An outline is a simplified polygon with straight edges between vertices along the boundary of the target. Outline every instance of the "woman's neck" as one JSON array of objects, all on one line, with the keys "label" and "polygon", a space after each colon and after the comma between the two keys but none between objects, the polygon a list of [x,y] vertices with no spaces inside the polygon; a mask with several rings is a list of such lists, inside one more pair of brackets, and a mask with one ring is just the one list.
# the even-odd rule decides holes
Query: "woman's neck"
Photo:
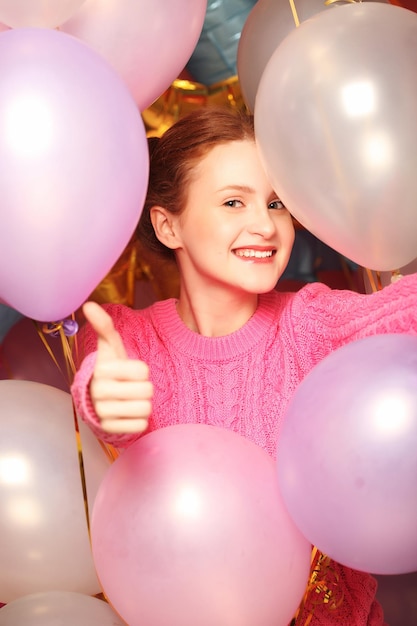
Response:
[{"label": "woman's neck", "polygon": [[257,308],[258,300],[258,295],[239,292],[227,293],[194,293],[190,294],[185,287],[181,285],[180,294],[177,306],[178,313],[185,325],[191,330],[207,337],[215,337],[228,335],[240,329],[252,316]]}]

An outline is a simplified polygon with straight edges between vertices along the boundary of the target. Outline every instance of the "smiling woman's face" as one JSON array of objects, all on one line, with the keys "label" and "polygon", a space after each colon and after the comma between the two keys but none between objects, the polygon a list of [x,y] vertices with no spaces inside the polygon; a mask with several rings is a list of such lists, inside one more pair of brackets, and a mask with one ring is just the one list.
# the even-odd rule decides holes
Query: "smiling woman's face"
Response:
[{"label": "smiling woman's face", "polygon": [[200,161],[193,173],[184,210],[174,218],[177,248],[177,257],[181,273],[186,283],[190,279],[193,285],[201,287],[215,286],[224,289],[235,289],[252,293],[262,293],[273,289],[285,269],[289,259],[294,240],[294,230],[291,216],[274,192],[262,166],[255,143],[250,140],[230,142],[216,146]]}]

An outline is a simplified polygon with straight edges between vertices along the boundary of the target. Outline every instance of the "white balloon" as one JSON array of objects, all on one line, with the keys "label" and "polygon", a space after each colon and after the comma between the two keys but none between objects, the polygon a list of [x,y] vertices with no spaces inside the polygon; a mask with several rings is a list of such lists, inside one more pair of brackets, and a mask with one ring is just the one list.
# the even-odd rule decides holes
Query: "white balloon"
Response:
[{"label": "white balloon", "polygon": [[417,178],[415,168],[417,161],[417,13],[392,5],[373,2],[351,4],[318,13],[289,34],[274,52],[262,75],[255,103],[255,132],[265,166],[273,187],[294,217],[323,242],[358,264],[376,270],[385,271],[404,266],[415,258],[417,247]]},{"label": "white balloon", "polygon": [[[330,10],[342,6],[341,0],[326,5],[325,0],[296,0],[294,4],[295,8],[294,15],[289,0],[258,0],[248,16],[243,27],[239,41],[237,52],[237,69],[239,82],[244,100],[249,110],[254,111],[255,100],[257,91],[262,74],[270,58],[275,50],[288,34],[297,28],[297,26],[318,13],[325,10]],[[375,0],[380,2],[387,2],[388,0]]]},{"label": "white balloon", "polygon": [[0,610],[0,626],[119,626],[123,626],[125,623],[106,602],[86,595],[64,591],[50,591],[41,593],[27,595],[13,601]]},{"label": "white balloon", "polygon": [[[29,381],[3,380],[0,384],[0,602],[7,603],[24,595],[41,591],[62,590],[84,593],[91,595],[99,593],[101,588],[97,578],[91,551],[83,493],[72,402],[70,394],[50,386]],[[90,510],[93,505],[98,488],[111,462],[110,457],[85,424],[79,423],[82,455]]]}]

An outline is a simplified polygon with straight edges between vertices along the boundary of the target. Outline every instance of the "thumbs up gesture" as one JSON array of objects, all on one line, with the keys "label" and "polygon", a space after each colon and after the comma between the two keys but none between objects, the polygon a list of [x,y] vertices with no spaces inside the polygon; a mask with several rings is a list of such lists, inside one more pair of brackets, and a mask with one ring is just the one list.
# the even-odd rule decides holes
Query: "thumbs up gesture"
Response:
[{"label": "thumbs up gesture", "polygon": [[102,307],[94,302],[86,302],[83,307],[83,313],[97,335],[97,357],[94,372],[90,384],[90,395],[95,411],[101,422],[102,429],[107,432],[120,434],[141,432],[146,430],[152,409],[153,386],[149,378],[149,369],[146,363],[137,359],[130,359],[127,354],[121,336],[115,328],[112,319]]}]

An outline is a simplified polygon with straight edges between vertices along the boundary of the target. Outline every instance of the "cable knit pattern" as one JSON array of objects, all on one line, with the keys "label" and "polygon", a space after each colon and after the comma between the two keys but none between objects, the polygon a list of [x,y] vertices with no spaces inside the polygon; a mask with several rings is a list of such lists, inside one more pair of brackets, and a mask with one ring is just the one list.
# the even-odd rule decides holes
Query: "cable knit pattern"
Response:
[{"label": "cable knit pattern", "polygon": [[[417,333],[417,275],[410,275],[376,293],[368,295],[330,289],[323,284],[313,283],[294,293],[285,294],[274,291],[260,296],[257,311],[242,328],[229,335],[221,337],[204,337],[188,329],[178,315],[175,300],[158,301],[147,309],[136,311],[120,305],[106,305],[116,327],[123,337],[129,356],[141,359],[148,363],[155,392],[149,431],[179,423],[202,423],[222,426],[248,438],[275,457],[279,448],[279,434],[286,408],[298,384],[311,369],[329,353],[347,343],[369,335],[385,333]],[[372,577],[337,565],[344,591],[344,602],[339,610],[331,614],[324,605],[315,609],[312,625],[343,624],[350,626],[381,626],[383,622],[382,611],[374,601],[376,583]],[[88,386],[93,371],[96,343],[94,333],[87,327],[79,335],[80,358],[86,356],[76,374],[72,389],[77,410],[98,436],[119,448],[131,444],[139,435],[105,435],[101,430],[89,397]]]}]

